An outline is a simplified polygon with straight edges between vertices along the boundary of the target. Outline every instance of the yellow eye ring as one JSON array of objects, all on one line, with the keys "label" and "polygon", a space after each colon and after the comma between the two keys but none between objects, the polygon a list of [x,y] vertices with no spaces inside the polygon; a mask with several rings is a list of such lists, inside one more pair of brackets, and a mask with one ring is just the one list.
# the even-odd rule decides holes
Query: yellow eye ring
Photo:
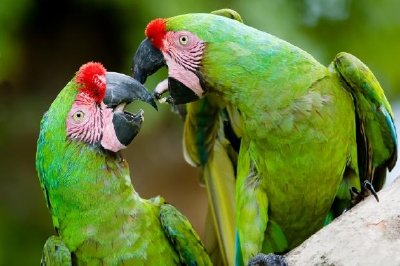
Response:
[{"label": "yellow eye ring", "polygon": [[85,116],[85,113],[82,111],[78,111],[74,113],[72,117],[74,121],[78,123],[82,122]]},{"label": "yellow eye ring", "polygon": [[187,35],[183,35],[179,37],[179,42],[180,44],[185,46],[186,45],[187,45],[189,41],[189,37]]}]

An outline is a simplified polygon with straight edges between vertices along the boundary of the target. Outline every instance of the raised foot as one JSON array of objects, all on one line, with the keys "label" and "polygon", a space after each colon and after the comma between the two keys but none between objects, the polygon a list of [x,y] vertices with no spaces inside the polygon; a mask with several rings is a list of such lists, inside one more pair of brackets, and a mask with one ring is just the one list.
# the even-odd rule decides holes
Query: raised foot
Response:
[{"label": "raised foot", "polygon": [[260,253],[255,256],[249,261],[248,266],[289,266],[283,256],[279,255],[276,255],[272,253],[268,254],[267,254]]}]

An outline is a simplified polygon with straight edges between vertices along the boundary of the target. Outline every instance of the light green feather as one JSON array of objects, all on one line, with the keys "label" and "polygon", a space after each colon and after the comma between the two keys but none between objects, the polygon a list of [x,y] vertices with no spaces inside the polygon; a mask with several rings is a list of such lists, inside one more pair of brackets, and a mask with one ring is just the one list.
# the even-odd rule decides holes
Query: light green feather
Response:
[{"label": "light green feather", "polygon": [[162,226],[168,238],[174,245],[175,250],[176,250],[180,257],[180,261],[185,263],[187,265],[197,266],[198,265],[211,265],[208,256],[203,255],[207,253],[199,237],[192,227],[189,221],[173,206],[168,204],[165,204],[160,207],[160,217]]},{"label": "light green feather", "polygon": [[219,254],[220,250],[208,250],[212,255],[214,261],[222,260],[226,264],[232,265],[234,256],[234,220],[230,218],[234,217],[234,189],[235,179],[234,172],[235,162],[233,157],[235,153],[232,149],[230,142],[225,138],[223,127],[222,112],[221,108],[213,101],[212,97],[205,97],[204,99],[187,105],[187,114],[185,119],[183,139],[184,145],[184,152],[186,160],[196,166],[201,167],[201,178],[203,183],[205,183],[209,200],[209,205],[214,226],[217,237],[212,239],[218,240],[218,245],[209,242],[210,236],[206,236],[206,244],[215,248],[223,247],[226,253]]}]

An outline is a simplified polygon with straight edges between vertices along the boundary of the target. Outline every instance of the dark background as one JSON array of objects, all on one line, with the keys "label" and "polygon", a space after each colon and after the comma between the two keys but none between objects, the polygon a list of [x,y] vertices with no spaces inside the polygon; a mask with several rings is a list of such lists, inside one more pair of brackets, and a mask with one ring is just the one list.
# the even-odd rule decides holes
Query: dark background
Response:
[{"label": "dark background", "polygon": [[[47,237],[53,234],[51,219],[47,211],[34,166],[36,144],[40,119],[58,93],[72,77],[82,64],[88,61],[101,61],[108,70],[129,74],[132,55],[144,36],[144,28],[150,20],[159,17],[167,17],[184,13],[205,12],[227,7],[237,10],[247,24],[280,37],[306,50],[324,64],[328,65],[338,52],[347,51],[357,56],[368,65],[377,76],[392,104],[396,105],[400,91],[399,63],[400,59],[400,0],[366,0],[362,1],[340,0],[277,0],[273,1],[257,0],[242,1],[238,0],[166,1],[155,0],[137,1],[120,0],[114,1],[57,1],[1,0],[0,5],[0,265],[39,265],[42,247]],[[182,123],[179,118],[171,113],[169,107],[165,105],[157,112],[145,106],[145,120],[142,131],[127,150],[123,152],[131,167],[132,179],[136,190],[145,198],[162,195],[187,215],[198,231],[202,234],[207,202],[204,189],[199,186],[197,178],[198,171],[184,162],[181,145]],[[150,78],[146,85],[151,90],[165,75],[165,71]],[[130,106],[130,110],[137,110],[138,106]]]}]

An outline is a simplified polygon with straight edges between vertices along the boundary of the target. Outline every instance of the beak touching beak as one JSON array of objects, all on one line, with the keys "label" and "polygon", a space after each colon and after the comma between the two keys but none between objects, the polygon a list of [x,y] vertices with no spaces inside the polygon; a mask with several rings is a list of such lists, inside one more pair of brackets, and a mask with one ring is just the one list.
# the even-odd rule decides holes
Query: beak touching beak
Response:
[{"label": "beak touching beak", "polygon": [[128,104],[135,100],[139,100],[147,103],[153,106],[157,111],[157,106],[152,95],[148,91],[142,84],[133,78],[124,74],[119,73],[115,72],[106,72],[106,94],[103,101],[106,106],[111,107],[115,107],[123,103]]},{"label": "beak touching beak", "polygon": [[[140,45],[135,54],[133,59],[132,66],[133,77],[139,81],[143,84],[146,80],[148,76],[152,75],[154,73],[162,67],[166,65],[166,62],[163,55],[161,51],[153,46],[150,40],[147,37]],[[163,96],[161,95],[167,91],[169,91],[170,96],[165,99],[168,103],[175,104],[182,104],[194,101],[199,99],[199,96],[181,82],[173,77],[168,77],[168,83],[165,82],[159,83],[163,85],[160,92],[158,89],[153,92],[155,98],[159,100]]]},{"label": "beak touching beak", "polygon": [[114,126],[115,134],[121,144],[127,146],[140,131],[142,121],[144,119],[142,110],[135,114],[124,111],[125,106],[134,101],[137,100],[145,102],[153,106],[157,111],[157,106],[152,95],[147,90],[141,83],[129,76],[115,72],[106,72],[106,93],[103,102],[108,108],[113,108],[113,115],[112,122]]}]

